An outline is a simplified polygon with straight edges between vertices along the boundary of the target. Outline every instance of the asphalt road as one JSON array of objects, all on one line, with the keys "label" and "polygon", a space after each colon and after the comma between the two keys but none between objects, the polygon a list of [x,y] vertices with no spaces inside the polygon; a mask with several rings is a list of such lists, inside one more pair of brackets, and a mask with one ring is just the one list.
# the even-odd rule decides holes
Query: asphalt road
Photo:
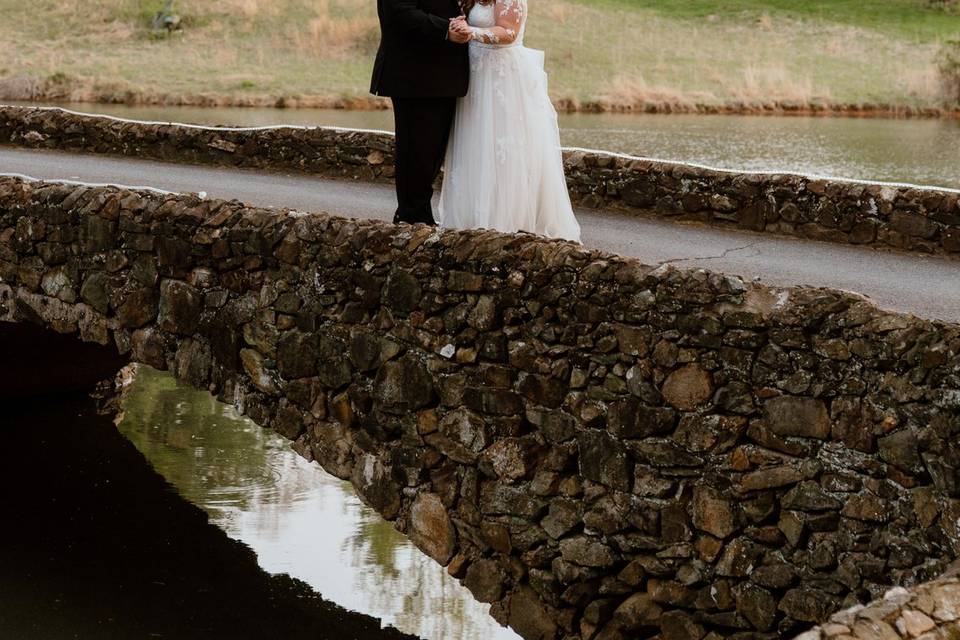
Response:
[{"label": "asphalt road", "polygon": [[[585,246],[640,259],[647,264],[669,263],[684,267],[703,267],[778,286],[806,285],[854,291],[868,297],[881,308],[909,313],[925,318],[960,322],[960,261],[937,257],[900,253],[729,230],[612,213],[578,210]],[[324,211],[350,217],[389,219],[395,203],[392,188],[388,186],[244,169],[229,169],[70,153],[0,148],[0,174],[20,174],[44,180],[67,180],[146,187],[178,192],[205,192],[210,197],[240,200],[264,207],[285,207],[305,211]]]}]

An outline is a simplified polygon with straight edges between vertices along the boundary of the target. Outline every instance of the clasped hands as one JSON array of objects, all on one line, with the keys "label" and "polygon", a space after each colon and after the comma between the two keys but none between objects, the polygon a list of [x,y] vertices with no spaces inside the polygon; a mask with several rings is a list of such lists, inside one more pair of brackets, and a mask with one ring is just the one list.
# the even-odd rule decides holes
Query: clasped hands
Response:
[{"label": "clasped hands", "polygon": [[449,21],[448,39],[453,42],[458,43],[465,43],[471,40],[473,31],[471,27],[467,24],[466,17],[462,15]]}]

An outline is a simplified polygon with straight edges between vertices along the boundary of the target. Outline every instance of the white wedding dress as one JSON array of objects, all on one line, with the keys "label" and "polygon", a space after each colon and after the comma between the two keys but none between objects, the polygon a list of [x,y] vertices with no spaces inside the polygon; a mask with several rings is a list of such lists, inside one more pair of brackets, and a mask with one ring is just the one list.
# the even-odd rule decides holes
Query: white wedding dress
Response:
[{"label": "white wedding dress", "polygon": [[468,24],[474,28],[474,39],[469,42],[470,76],[469,94],[459,100],[445,162],[439,209],[440,225],[445,228],[460,229],[486,228],[507,232],[525,231],[549,237],[580,241],[580,227],[574,215],[565,180],[556,112],[548,96],[543,52],[525,48],[523,42],[527,13],[526,0],[495,0],[495,4],[476,4],[468,16]]}]

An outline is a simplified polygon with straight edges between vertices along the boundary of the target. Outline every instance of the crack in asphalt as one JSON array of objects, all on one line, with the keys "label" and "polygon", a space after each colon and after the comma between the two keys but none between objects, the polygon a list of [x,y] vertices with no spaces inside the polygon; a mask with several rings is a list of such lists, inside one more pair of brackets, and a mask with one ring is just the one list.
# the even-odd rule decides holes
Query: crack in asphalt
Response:
[{"label": "crack in asphalt", "polygon": [[[721,255],[697,256],[682,258],[676,258],[664,260],[657,263],[657,267],[669,264],[679,262],[722,259],[735,252],[741,251],[755,247],[760,241],[755,241],[745,245],[728,249],[724,251]],[[758,253],[754,255],[759,255],[759,251]]]}]

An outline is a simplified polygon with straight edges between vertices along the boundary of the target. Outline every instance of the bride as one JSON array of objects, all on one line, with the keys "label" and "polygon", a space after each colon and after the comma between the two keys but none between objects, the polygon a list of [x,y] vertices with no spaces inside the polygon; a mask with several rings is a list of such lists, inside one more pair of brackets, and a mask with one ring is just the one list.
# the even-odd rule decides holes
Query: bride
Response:
[{"label": "bride", "polygon": [[580,227],[574,215],[566,186],[556,113],[547,93],[547,78],[543,68],[543,53],[522,46],[528,7],[525,0],[464,0],[465,19],[455,20],[450,29],[469,37],[470,84],[467,96],[459,99],[446,157],[439,209],[440,224],[444,227],[458,229],[486,228],[507,232],[525,231],[551,237],[580,241]]}]

